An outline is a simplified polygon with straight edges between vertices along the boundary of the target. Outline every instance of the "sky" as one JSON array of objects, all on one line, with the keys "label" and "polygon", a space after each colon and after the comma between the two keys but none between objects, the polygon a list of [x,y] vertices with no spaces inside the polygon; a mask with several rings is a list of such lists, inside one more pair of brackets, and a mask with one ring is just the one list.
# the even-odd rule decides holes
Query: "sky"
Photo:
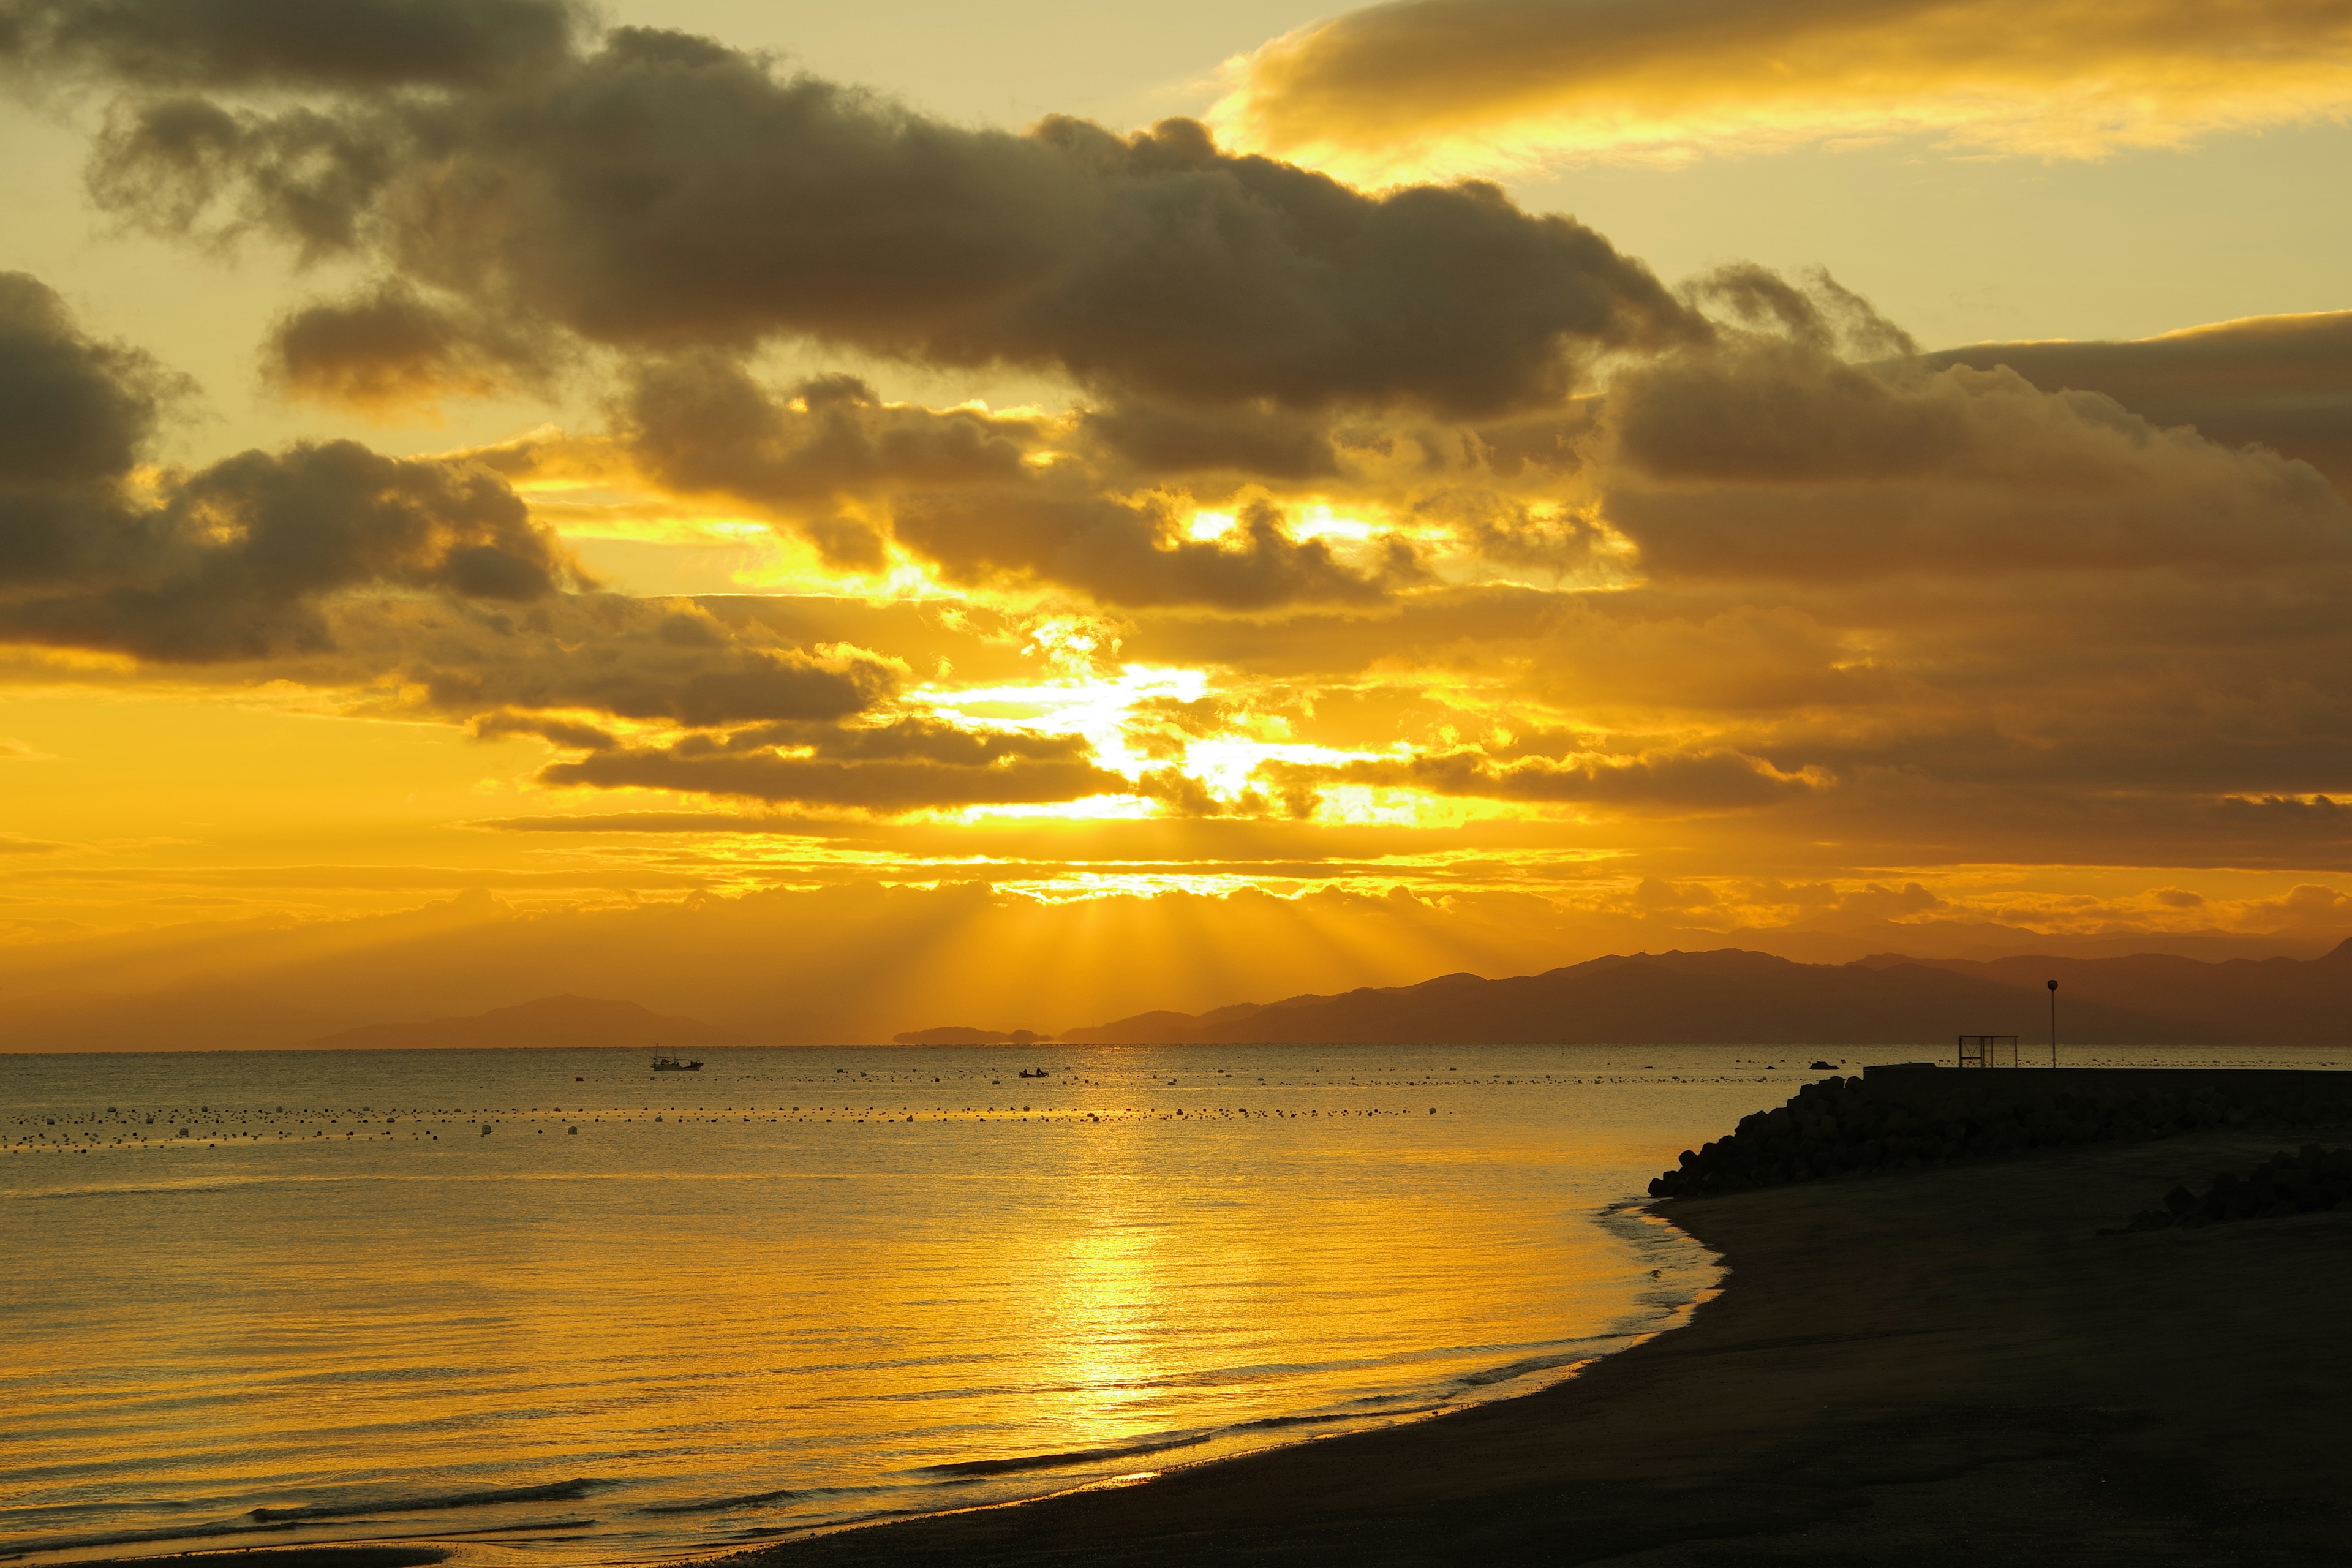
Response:
[{"label": "sky", "polygon": [[[1197,1007],[1464,967],[1505,973],[1643,946],[1748,945],[1807,956],[2077,949],[2309,954],[2352,932],[2352,10],[2303,0],[2216,7],[2091,0],[2035,14],[1972,0],[1404,0],[1350,12],[1289,5],[562,4],[561,0],[0,0],[0,986],[52,1001],[226,979],[284,1001],[296,951],[344,955],[303,1006],[341,1022],[586,990],[832,1030],[1088,1024],[1101,1008]],[[422,919],[475,933],[387,990],[354,978]],[[792,961],[758,984],[690,958],[759,944]]]}]

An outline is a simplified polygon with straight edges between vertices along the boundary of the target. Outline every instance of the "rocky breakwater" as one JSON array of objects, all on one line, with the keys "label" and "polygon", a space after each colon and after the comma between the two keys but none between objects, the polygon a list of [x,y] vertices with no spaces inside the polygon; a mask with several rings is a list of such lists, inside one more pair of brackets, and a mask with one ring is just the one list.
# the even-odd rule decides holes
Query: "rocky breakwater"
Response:
[{"label": "rocky breakwater", "polygon": [[2227,1170],[2216,1173],[2201,1194],[2182,1184],[2167,1194],[2158,1207],[2137,1214],[2127,1225],[2100,1235],[2125,1234],[2179,1227],[2192,1228],[2226,1221],[2277,1217],[2337,1208],[2352,1196],[2352,1148],[2326,1149],[2309,1142],[2296,1151],[2281,1152],[2247,1173]]},{"label": "rocky breakwater", "polygon": [[2145,1139],[2224,1126],[2318,1126],[2352,1120],[2352,1073],[2095,1069],[1959,1069],[1901,1064],[1867,1069],[1866,1077],[1830,1078],[1807,1084],[1784,1105],[1743,1118],[1730,1135],[1681,1154],[1678,1166],[1648,1184],[1654,1198],[1715,1194],[1832,1177],[1898,1170],[2073,1144]]}]

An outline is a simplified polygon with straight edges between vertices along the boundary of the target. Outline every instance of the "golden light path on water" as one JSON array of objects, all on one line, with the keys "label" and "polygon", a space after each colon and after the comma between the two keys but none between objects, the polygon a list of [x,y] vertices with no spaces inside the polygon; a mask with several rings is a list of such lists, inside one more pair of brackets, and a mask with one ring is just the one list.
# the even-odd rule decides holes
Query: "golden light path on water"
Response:
[{"label": "golden light path on water", "polygon": [[829,1522],[1018,1498],[1528,1390],[1668,1323],[1713,1278],[1702,1251],[1621,1207],[1677,1150],[1788,1091],[1792,1072],[1714,1052],[1538,1047],[1040,1047],[719,1050],[700,1073],[650,1075],[641,1052],[262,1053],[1,1058],[0,1207],[11,1242],[0,1396],[13,1414],[0,1478],[0,1550],[59,1562],[213,1547],[257,1529],[267,1542],[431,1539],[476,1560],[615,1561],[700,1551]]}]

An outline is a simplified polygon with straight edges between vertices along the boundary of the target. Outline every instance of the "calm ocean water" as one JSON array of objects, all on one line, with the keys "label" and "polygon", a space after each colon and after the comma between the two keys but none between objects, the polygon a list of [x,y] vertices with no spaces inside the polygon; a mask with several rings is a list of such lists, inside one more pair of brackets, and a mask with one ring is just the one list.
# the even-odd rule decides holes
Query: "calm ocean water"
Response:
[{"label": "calm ocean water", "polygon": [[54,1562],[259,1542],[429,1539],[469,1560],[617,1562],[721,1549],[810,1526],[1026,1497],[1528,1391],[1671,1323],[1716,1277],[1701,1248],[1625,1207],[1675,1153],[1794,1090],[1805,1058],[1712,1047],[1040,1047],[712,1050],[698,1074],[650,1074],[647,1053],[594,1050],[0,1057],[0,1552]]}]

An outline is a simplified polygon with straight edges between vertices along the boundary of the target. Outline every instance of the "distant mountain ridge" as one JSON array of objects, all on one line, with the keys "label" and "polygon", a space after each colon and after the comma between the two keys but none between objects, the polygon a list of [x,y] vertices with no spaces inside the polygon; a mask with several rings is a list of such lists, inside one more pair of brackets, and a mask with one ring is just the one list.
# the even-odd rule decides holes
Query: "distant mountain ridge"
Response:
[{"label": "distant mountain ridge", "polygon": [[318,1037],[298,1048],[314,1049],[625,1047],[682,1048],[752,1043],[745,1037],[692,1018],[656,1014],[633,1002],[567,994],[544,997],[470,1016],[364,1026]]},{"label": "distant mountain ridge", "polygon": [[1230,1006],[1196,1016],[1154,1011],[1060,1035],[1063,1043],[1513,1043],[1802,1046],[1920,1044],[1948,1048],[1958,1034],[2014,1034],[2028,1042],[2048,1038],[2048,979],[2058,978],[2061,1044],[2334,1044],[2352,1038],[2352,941],[2316,959],[2231,960],[2215,963],[2155,954],[2109,959],[1913,960],[1894,953],[1845,964],[1808,964],[1742,949],[1613,955],[1536,974],[1493,980],[1459,973],[1412,984]]}]

